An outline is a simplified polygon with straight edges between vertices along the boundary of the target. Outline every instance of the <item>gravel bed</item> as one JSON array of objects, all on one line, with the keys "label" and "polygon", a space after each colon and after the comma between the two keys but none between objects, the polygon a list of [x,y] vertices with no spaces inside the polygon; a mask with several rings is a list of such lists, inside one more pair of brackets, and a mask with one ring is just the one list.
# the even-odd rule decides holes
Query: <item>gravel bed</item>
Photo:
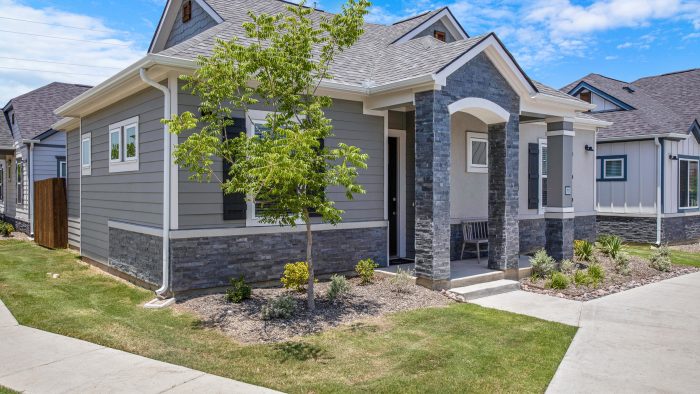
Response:
[{"label": "gravel bed", "polygon": [[[388,279],[376,278],[373,284],[361,286],[358,279],[350,279],[351,289],[346,297],[333,303],[326,298],[327,282],[316,284],[316,312],[310,313],[306,308],[306,298],[303,294],[280,288],[264,289],[253,289],[252,297],[239,304],[228,303],[223,293],[198,297],[178,302],[175,308],[193,312],[201,318],[204,326],[218,329],[240,343],[264,343],[285,341],[297,336],[317,333],[332,327],[351,323],[358,320],[380,316],[390,313],[429,307],[439,307],[448,305],[453,301],[437,292],[415,285],[411,286],[409,293],[397,293],[393,291]],[[270,300],[284,294],[292,295],[297,302],[297,311],[293,317],[287,320],[275,319],[266,321],[261,318],[261,309]]]},{"label": "gravel bed", "polygon": [[[546,281],[542,279],[533,280],[529,278],[521,279],[521,289],[527,291],[580,301],[587,301],[652,283],[696,272],[700,272],[700,268],[676,265],[672,265],[671,272],[660,272],[650,267],[648,260],[635,256],[631,256],[629,266],[631,275],[622,275],[616,272],[613,260],[601,253],[596,252],[597,261],[602,265],[605,271],[605,280],[596,288],[589,286],[576,286],[571,280],[571,285],[566,289],[549,289],[545,287]],[[578,262],[578,268],[585,269],[585,264]]]},{"label": "gravel bed", "polygon": [[680,245],[670,246],[670,249],[678,251],[693,253],[697,253],[700,254],[700,243],[693,243],[695,244]]},{"label": "gravel bed", "polygon": [[8,236],[9,237],[1,236],[0,235],[0,240],[10,240],[29,241],[33,241],[33,238],[32,238],[26,234],[18,231],[17,231]]}]

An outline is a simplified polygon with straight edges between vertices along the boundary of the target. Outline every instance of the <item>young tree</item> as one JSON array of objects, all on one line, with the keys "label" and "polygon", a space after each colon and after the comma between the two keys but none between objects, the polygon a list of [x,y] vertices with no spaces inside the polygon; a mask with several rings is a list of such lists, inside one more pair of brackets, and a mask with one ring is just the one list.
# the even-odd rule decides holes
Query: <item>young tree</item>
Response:
[{"label": "young tree", "polygon": [[[330,97],[316,95],[321,81],[331,79],[330,67],[335,57],[358,40],[363,32],[363,21],[369,5],[368,0],[348,0],[341,12],[331,17],[312,15],[313,11],[302,4],[287,7],[287,12],[277,15],[249,14],[252,21],[244,24],[246,40],[218,41],[211,56],[198,58],[200,68],[191,76],[185,76],[186,88],[201,98],[200,116],[187,112],[164,121],[176,136],[188,130],[196,130],[175,149],[174,156],[177,164],[189,170],[196,181],[219,181],[225,193],[242,193],[248,202],[265,202],[255,214],[265,223],[293,226],[304,222],[307,237],[306,260],[308,264],[309,278],[307,290],[308,308],[314,311],[314,268],[312,256],[312,215],[318,215],[325,223],[338,224],[343,213],[325,193],[329,186],[342,186],[348,199],[366,192],[356,181],[358,168],[365,169],[367,157],[359,148],[342,143],[332,148],[325,146],[324,141],[332,135],[332,125],[323,111],[332,104]],[[233,126],[232,113],[236,109],[246,111],[254,103],[270,109],[263,125],[257,125],[253,137],[226,138],[226,128]],[[230,165],[230,172],[225,179],[218,178],[212,164],[217,156]]]}]

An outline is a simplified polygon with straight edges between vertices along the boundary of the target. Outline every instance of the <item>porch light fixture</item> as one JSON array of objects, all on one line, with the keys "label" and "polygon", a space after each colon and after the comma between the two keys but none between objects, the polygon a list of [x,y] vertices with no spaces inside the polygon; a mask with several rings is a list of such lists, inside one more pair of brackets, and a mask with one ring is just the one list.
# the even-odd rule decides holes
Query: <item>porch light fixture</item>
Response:
[{"label": "porch light fixture", "polygon": [[585,146],[585,151],[589,152],[593,152],[595,151],[594,147],[591,146],[587,144]]},{"label": "porch light fixture", "polygon": [[679,160],[679,157],[676,155],[671,155],[673,154],[669,155],[669,159],[672,160]]}]

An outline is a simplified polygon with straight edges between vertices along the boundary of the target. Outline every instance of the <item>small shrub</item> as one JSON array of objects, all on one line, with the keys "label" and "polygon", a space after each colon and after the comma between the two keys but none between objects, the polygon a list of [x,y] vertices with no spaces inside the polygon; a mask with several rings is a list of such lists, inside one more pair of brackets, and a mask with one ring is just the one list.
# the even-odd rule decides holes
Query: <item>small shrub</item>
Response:
[{"label": "small shrub", "polygon": [[287,263],[284,268],[284,273],[281,280],[285,288],[294,290],[300,292],[304,292],[309,279],[308,264],[305,262],[299,262],[295,263]]},{"label": "small shrub", "polygon": [[589,266],[587,270],[587,274],[589,277],[594,287],[597,287],[605,278],[605,271],[602,265],[597,263],[594,263]]},{"label": "small shrub", "polygon": [[574,243],[574,253],[575,257],[582,261],[592,262],[594,258],[593,251],[594,253],[594,247],[592,243],[586,240],[575,240]]},{"label": "small shrub", "polygon": [[569,287],[570,281],[568,277],[564,274],[556,271],[552,273],[549,281],[547,282],[546,286],[554,289],[558,289],[562,290]]},{"label": "small shrub", "polygon": [[296,310],[296,302],[294,298],[288,295],[283,295],[269,301],[267,305],[263,306],[261,312],[263,320],[280,319],[288,319],[293,316],[293,315]]},{"label": "small shrub", "polygon": [[0,235],[1,235],[5,237],[9,237],[14,231],[15,233],[15,229],[12,224],[5,222],[0,222]]},{"label": "small shrub", "polygon": [[374,277],[375,269],[379,266],[370,258],[364,259],[358,262],[355,268],[355,270],[361,279],[361,284],[367,284],[371,283]]},{"label": "small shrub", "polygon": [[666,246],[661,246],[655,250],[651,257],[650,263],[650,267],[662,272],[667,272],[671,271],[671,254],[670,249]]},{"label": "small shrub", "polygon": [[398,268],[396,274],[392,277],[389,280],[390,287],[393,292],[401,294],[407,294],[413,292],[414,288],[414,280],[409,271]]},{"label": "small shrub", "polygon": [[250,298],[252,291],[252,289],[250,285],[246,283],[243,277],[239,279],[232,278],[230,281],[232,287],[227,290],[227,295],[226,297],[229,302],[235,303],[239,303],[246,299]]},{"label": "small shrub", "polygon": [[629,253],[622,251],[614,258],[615,264],[615,268],[616,272],[620,274],[625,276],[630,275],[631,271],[629,267],[630,257]]},{"label": "small shrub", "polygon": [[560,262],[559,268],[560,272],[567,274],[571,274],[575,269],[575,264],[572,260],[568,259],[565,259]]},{"label": "small shrub", "polygon": [[335,274],[330,277],[331,281],[327,294],[329,300],[334,301],[342,298],[346,296],[350,289],[350,285],[346,278],[340,275]]},{"label": "small shrub", "polygon": [[581,270],[577,270],[574,272],[573,279],[573,283],[577,286],[589,286],[592,282],[590,277],[589,276],[586,271]]},{"label": "small shrub", "polygon": [[532,269],[532,276],[536,278],[545,278],[549,276],[556,268],[556,263],[554,259],[548,255],[544,249],[540,249],[542,250],[537,251],[534,257],[530,258],[530,262]]},{"label": "small shrub", "polygon": [[614,259],[616,258],[619,253],[623,251],[624,246],[622,241],[620,237],[613,235],[602,235],[598,241],[598,245],[602,253],[603,253]]}]

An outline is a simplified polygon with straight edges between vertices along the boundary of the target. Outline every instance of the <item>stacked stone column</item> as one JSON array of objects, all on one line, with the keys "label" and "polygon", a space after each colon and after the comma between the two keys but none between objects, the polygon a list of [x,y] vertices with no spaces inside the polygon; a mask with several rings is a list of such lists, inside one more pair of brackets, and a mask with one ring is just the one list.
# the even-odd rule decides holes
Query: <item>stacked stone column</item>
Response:
[{"label": "stacked stone column", "polygon": [[445,99],[438,91],[428,91],[415,94],[416,111],[415,116],[415,264],[417,284],[432,289],[449,288],[450,272],[450,165],[451,160],[450,147],[451,141],[450,116]]},{"label": "stacked stone column", "polygon": [[573,205],[573,139],[575,135],[573,128],[573,123],[570,119],[560,118],[547,119],[548,174],[547,179],[548,184],[547,191],[547,206],[545,210],[546,234],[546,250],[548,254],[557,260],[573,258],[573,245],[575,229],[574,223],[575,215]]}]

